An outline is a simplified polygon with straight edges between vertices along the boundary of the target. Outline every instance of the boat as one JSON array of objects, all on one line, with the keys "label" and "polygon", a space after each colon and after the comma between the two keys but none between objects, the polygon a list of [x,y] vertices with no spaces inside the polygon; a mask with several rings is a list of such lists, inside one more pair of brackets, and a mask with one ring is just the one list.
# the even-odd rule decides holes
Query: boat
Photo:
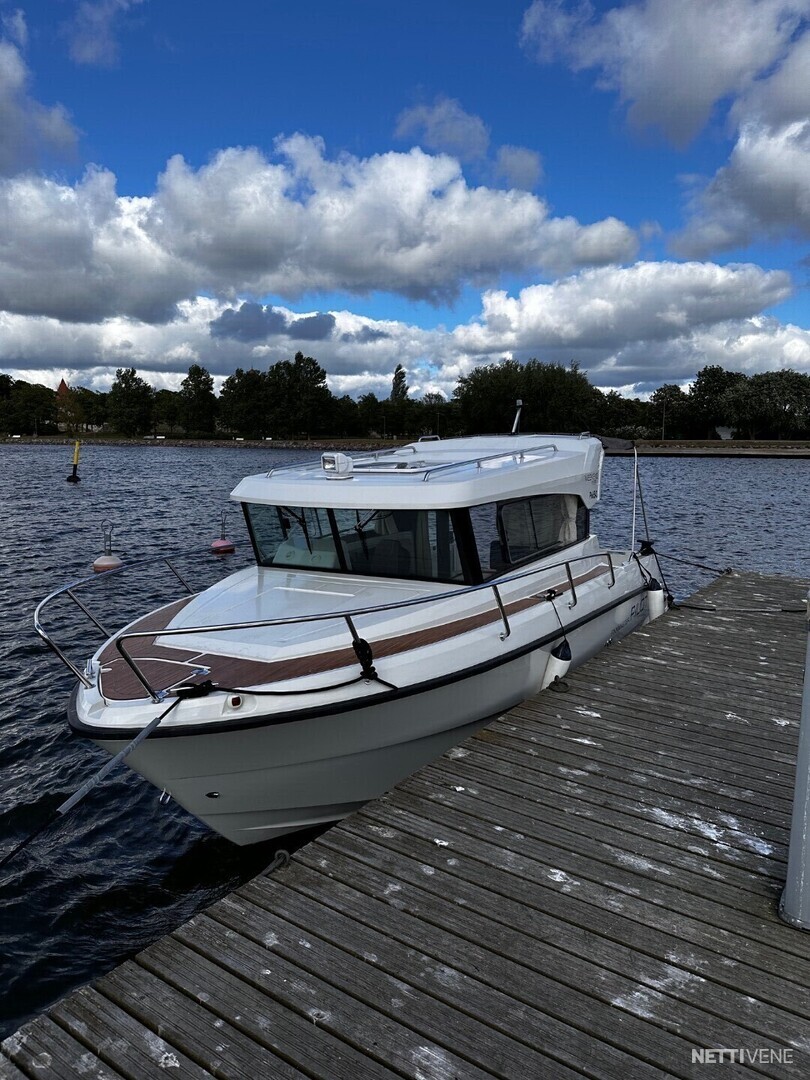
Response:
[{"label": "boat", "polygon": [[604,451],[600,440],[589,435],[513,435],[424,440],[372,454],[324,453],[317,461],[278,468],[242,479],[230,496],[243,510],[255,559],[207,589],[174,599],[110,634],[81,669],[70,660],[42,625],[44,607],[66,593],[104,630],[76,592],[92,578],[55,591],[36,610],[35,629],[78,678],[68,709],[71,729],[113,754],[126,752],[128,765],[216,832],[243,846],[344,817],[466,738],[488,720],[550,685],[563,690],[566,672],[658,615],[667,606],[657,557],[650,542],[619,551],[603,550],[590,526],[590,512],[600,497]]}]

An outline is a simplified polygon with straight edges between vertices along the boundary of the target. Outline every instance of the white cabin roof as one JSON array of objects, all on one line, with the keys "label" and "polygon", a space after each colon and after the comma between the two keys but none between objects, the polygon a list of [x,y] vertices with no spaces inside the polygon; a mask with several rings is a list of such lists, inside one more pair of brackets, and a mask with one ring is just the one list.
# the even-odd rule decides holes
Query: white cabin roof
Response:
[{"label": "white cabin roof", "polygon": [[351,474],[342,476],[324,469],[321,459],[278,468],[244,478],[230,494],[234,501],[293,506],[383,509],[416,508],[453,509],[536,494],[559,493],[578,494],[589,507],[598,500],[603,453],[601,441],[588,435],[507,435],[419,441],[387,451],[344,455],[351,460]]}]

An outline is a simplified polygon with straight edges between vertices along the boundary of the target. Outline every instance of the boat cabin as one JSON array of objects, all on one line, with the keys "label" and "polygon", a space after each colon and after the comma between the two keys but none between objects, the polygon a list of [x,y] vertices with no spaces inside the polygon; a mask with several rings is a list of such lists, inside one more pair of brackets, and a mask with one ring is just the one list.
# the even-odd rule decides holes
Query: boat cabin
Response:
[{"label": "boat cabin", "polygon": [[319,462],[293,465],[243,479],[231,495],[243,508],[258,564],[265,567],[468,585],[487,581],[589,539],[589,509],[598,499],[602,460],[602,444],[587,436],[495,436],[476,439],[423,441],[381,453],[352,457],[342,454],[324,454]]}]

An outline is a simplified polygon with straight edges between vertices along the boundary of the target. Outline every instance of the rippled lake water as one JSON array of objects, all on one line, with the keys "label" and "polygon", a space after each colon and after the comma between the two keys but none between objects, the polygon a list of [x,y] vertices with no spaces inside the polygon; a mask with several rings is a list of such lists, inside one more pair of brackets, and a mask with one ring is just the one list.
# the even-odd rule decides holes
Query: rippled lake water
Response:
[{"label": "rippled lake water", "polygon": [[[114,547],[124,558],[155,554],[154,570],[112,579],[88,595],[111,626],[183,591],[158,557],[171,549],[200,549],[200,559],[180,565],[196,589],[245,563],[248,551],[230,557],[225,565],[207,552],[231,490],[243,475],[311,455],[261,449],[98,446],[83,449],[80,485],[65,483],[70,467],[69,447],[0,445],[0,488],[3,512],[0,534],[0,655],[3,690],[0,711],[0,854],[37,828],[49,813],[107,760],[104,752],[70,734],[65,715],[72,679],[34,634],[31,619],[35,604],[56,586],[85,575],[102,548],[101,521],[114,522]],[[0,1033],[5,1033],[76,985],[112,967],[264,867],[275,853],[275,844],[240,850],[214,835],[173,804],[162,806],[153,787],[122,767],[70,814],[42,835],[0,874],[4,940],[0,986]],[[810,578],[810,559],[806,539],[810,501],[810,464],[800,460],[692,459],[641,459],[641,470],[651,531],[659,550],[711,565]],[[632,462],[612,457],[606,461],[602,502],[592,517],[604,546],[626,547],[630,538]],[[79,663],[96,648],[78,612],[65,602],[53,626]],[[667,562],[669,588],[681,598],[710,580],[710,574]],[[227,530],[233,539],[246,539],[241,514],[231,511]]]}]

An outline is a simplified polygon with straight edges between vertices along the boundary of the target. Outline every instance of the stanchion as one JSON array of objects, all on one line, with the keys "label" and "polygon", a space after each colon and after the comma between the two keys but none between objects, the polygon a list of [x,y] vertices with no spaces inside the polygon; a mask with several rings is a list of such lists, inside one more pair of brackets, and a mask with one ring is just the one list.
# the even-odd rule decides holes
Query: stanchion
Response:
[{"label": "stanchion", "polygon": [[779,914],[784,921],[797,928],[810,930],[810,594],[808,592],[805,628],[807,642],[796,775],[786,884],[781,899]]}]

